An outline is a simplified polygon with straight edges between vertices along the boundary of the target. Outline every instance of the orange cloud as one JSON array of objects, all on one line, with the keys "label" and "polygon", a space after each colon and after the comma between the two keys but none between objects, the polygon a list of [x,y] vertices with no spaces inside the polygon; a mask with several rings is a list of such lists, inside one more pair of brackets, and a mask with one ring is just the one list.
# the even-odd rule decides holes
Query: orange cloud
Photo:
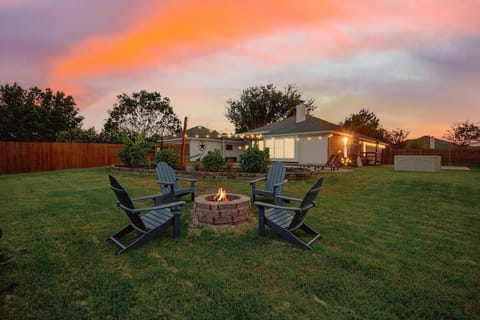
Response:
[{"label": "orange cloud", "polygon": [[[124,73],[162,66],[180,65],[186,60],[197,55],[235,47],[235,53],[264,64],[278,64],[350,54],[354,52],[418,46],[478,31],[480,1],[463,1],[453,6],[437,0],[389,2],[372,0],[358,1],[299,0],[295,1],[269,0],[255,1],[217,0],[186,0],[166,2],[151,8],[151,14],[138,21],[133,21],[130,28],[114,37],[92,37],[70,49],[71,55],[54,58],[52,62],[52,82],[62,87],[71,82],[78,84],[79,78],[99,77],[106,75],[113,76]],[[242,46],[247,40],[262,39],[275,39],[272,43],[256,43],[257,47]]]},{"label": "orange cloud", "polygon": [[[291,25],[303,24],[318,18],[310,9],[309,5],[315,2],[303,2],[302,6],[290,1],[281,2],[274,0],[272,1],[190,1],[174,2],[159,7],[148,17],[134,25],[130,31],[115,38],[108,39],[100,38],[93,38],[73,49],[74,54],[68,57],[59,58],[53,61],[55,77],[62,78],[75,75],[97,75],[109,72],[126,71],[145,67],[160,62],[164,59],[171,58],[188,50],[208,50],[212,47],[228,44],[251,35],[265,33],[274,29],[285,28]],[[330,6],[324,5],[325,13],[334,8]],[[319,2],[315,1],[318,7]]]}]

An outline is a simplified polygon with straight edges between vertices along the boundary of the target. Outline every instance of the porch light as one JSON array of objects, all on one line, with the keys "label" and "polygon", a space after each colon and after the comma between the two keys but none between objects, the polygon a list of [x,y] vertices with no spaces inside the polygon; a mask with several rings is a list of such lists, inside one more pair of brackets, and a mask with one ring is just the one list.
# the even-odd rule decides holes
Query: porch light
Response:
[{"label": "porch light", "polygon": [[347,146],[348,142],[348,138],[346,137],[344,137],[343,140],[344,144],[343,153],[345,158],[349,157],[348,156],[348,150]]}]

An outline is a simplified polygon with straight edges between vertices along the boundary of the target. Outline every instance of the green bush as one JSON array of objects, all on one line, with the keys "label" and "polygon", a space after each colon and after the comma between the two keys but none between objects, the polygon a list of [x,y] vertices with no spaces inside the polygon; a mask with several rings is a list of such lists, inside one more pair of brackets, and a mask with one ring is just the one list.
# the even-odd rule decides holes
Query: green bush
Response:
[{"label": "green bush", "polygon": [[174,169],[180,169],[180,154],[174,149],[164,149],[157,153],[154,160],[154,164],[156,165],[161,161],[165,162],[169,165]]},{"label": "green bush", "polygon": [[217,148],[213,152],[209,151],[207,155],[202,159],[202,163],[205,170],[207,171],[214,172],[218,171],[225,166],[225,161],[221,153]]},{"label": "green bush", "polygon": [[266,171],[271,161],[269,157],[269,152],[268,148],[263,151],[259,150],[258,146],[254,145],[253,147],[246,149],[242,155],[240,155],[240,165],[241,171],[253,173],[262,173]]},{"label": "green bush", "polygon": [[145,167],[145,148],[151,148],[153,144],[144,140],[144,133],[142,132],[135,141],[130,138],[126,135],[122,135],[121,140],[124,145],[123,149],[119,151],[118,155],[123,165],[127,167]]}]

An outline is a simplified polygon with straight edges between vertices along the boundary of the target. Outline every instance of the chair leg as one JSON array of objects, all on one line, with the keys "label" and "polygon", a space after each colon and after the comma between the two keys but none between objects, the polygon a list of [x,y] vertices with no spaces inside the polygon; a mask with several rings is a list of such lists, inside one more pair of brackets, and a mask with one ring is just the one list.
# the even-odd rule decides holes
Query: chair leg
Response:
[{"label": "chair leg", "polygon": [[321,238],[323,238],[323,236],[321,234],[314,230],[306,224],[305,223],[299,228],[302,229],[305,233],[313,235],[320,235]]},{"label": "chair leg", "polygon": [[179,236],[180,236],[180,214],[174,214],[173,227],[173,237],[175,238]]},{"label": "chair leg", "polygon": [[119,231],[110,237],[110,238],[106,239],[106,241],[111,240],[111,238],[113,238],[121,237],[133,231],[135,229],[131,226],[133,225],[128,224],[130,225],[127,225]]},{"label": "chair leg", "polygon": [[117,255],[121,255],[120,254],[131,250],[139,247],[145,243],[152,238],[152,235],[148,233],[144,234],[129,244],[129,245],[124,248],[123,248],[117,252]]},{"label": "chair leg", "polygon": [[259,235],[264,236],[265,236],[265,215],[264,208],[262,207],[260,207],[258,212],[259,216],[258,219]]},{"label": "chair leg", "polygon": [[303,249],[314,250],[309,246],[310,245],[305,243],[297,237],[291,232],[273,223],[268,223],[267,221],[267,223],[272,229],[274,231],[282,237],[291,243]]}]

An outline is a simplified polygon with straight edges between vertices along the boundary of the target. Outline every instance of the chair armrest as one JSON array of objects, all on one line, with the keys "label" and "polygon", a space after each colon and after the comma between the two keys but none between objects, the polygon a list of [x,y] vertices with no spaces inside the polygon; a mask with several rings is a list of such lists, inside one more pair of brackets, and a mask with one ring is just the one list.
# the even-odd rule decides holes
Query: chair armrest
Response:
[{"label": "chair armrest", "polygon": [[163,195],[157,194],[156,195],[140,196],[142,197],[131,198],[132,201],[140,201],[145,200],[158,198],[162,196]]},{"label": "chair armrest", "polygon": [[156,183],[164,185],[175,185],[175,183],[170,181],[164,181],[156,180]]},{"label": "chair armrest", "polygon": [[256,201],[254,204],[258,207],[267,208],[278,209],[291,211],[298,212],[304,211],[309,209],[313,207],[313,204],[311,204],[304,208],[293,207],[281,206],[269,203],[262,202]]},{"label": "chair armrest", "polygon": [[172,208],[177,207],[182,207],[185,203],[185,201],[175,201],[177,202],[173,202],[157,206],[152,207],[138,208],[132,210],[131,208],[126,207],[119,203],[119,207],[130,212],[134,213],[138,213],[146,211],[152,211],[156,210]]},{"label": "chair armrest", "polygon": [[186,178],[180,177],[178,178],[177,179],[177,180],[181,180],[185,181],[196,182],[197,180],[198,179]]},{"label": "chair armrest", "polygon": [[267,177],[262,177],[251,181],[249,181],[249,184],[253,185],[256,184],[256,183],[267,179]]},{"label": "chair armrest", "polygon": [[301,202],[302,200],[302,199],[290,197],[279,195],[277,195],[277,198],[279,198],[285,201],[291,202],[292,201]]},{"label": "chair armrest", "polygon": [[285,180],[279,183],[273,185],[274,188],[277,188],[283,185],[288,182],[288,179],[285,179]]}]

